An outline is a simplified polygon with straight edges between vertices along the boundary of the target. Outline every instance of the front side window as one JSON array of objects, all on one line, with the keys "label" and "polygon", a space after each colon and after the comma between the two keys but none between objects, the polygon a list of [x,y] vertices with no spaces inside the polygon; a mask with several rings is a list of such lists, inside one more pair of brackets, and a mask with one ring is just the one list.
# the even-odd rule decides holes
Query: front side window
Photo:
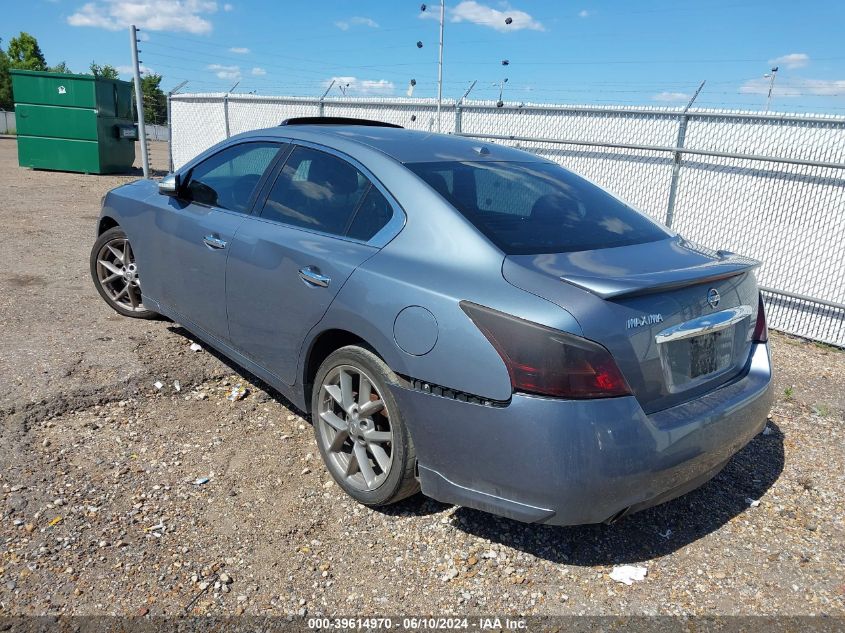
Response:
[{"label": "front side window", "polygon": [[297,147],[291,154],[277,178],[263,206],[260,217],[282,222],[286,224],[336,235],[346,235],[352,221],[371,185],[368,179],[357,169],[349,163],[333,155],[306,147]]},{"label": "front side window", "polygon": [[595,185],[557,165],[537,162],[453,162],[407,164],[409,168],[424,180],[469,220],[495,244],[507,254],[533,254],[570,252],[622,246],[659,240],[670,235],[660,226]]},{"label": "front side window", "polygon": [[280,144],[267,142],[244,143],[229,147],[206,159],[191,169],[185,189],[185,197],[194,202],[244,213],[248,212],[250,199],[261,177],[276,156],[280,148]]}]

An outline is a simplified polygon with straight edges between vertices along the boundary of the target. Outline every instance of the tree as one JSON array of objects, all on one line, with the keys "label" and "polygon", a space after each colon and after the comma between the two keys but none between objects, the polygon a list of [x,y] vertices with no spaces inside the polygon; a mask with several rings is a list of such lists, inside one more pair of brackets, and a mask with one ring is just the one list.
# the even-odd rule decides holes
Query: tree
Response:
[{"label": "tree", "polygon": [[143,97],[145,122],[157,124],[163,124],[167,122],[167,115],[166,96],[159,86],[162,80],[162,76],[157,74],[144,74],[141,79],[141,88]]},{"label": "tree", "polygon": [[68,66],[65,61],[62,61],[57,64],[48,68],[49,72],[68,74],[72,74],[71,70]]},{"label": "tree", "polygon": [[11,68],[15,69],[41,71],[47,70],[47,64],[36,38],[28,33],[22,31],[18,36],[11,39],[9,45],[7,53],[10,61]]},{"label": "tree", "polygon": [[116,68],[108,64],[101,66],[92,60],[89,68],[91,73],[96,77],[108,79],[119,79],[119,73]]},{"label": "tree", "polygon": [[[9,72],[10,66],[9,58],[0,46],[0,109],[9,110],[13,109],[13,104],[11,80],[11,76]],[[0,38],[0,45],[3,41]]]}]

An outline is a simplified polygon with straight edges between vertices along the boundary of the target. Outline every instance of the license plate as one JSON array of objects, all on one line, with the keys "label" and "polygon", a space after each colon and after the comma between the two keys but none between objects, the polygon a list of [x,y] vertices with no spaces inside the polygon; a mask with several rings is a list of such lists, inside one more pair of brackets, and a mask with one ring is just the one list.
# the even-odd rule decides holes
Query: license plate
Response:
[{"label": "license plate", "polygon": [[702,334],[698,336],[672,341],[661,345],[661,356],[668,387],[670,392],[674,393],[708,380],[731,367],[734,355],[734,330],[729,328],[724,330]]},{"label": "license plate", "polygon": [[694,378],[715,372],[718,368],[717,348],[721,332],[715,332],[690,339],[689,343],[690,345],[690,378]]}]

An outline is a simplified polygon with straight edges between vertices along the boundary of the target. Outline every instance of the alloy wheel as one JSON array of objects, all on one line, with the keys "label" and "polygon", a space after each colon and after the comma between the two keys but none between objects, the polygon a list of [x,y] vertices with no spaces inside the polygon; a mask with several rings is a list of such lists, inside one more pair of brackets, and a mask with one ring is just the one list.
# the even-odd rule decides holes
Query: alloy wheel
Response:
[{"label": "alloy wheel", "polygon": [[358,490],[373,490],[379,487],[387,478],[393,463],[393,430],[390,423],[390,413],[373,380],[359,368],[349,365],[341,365],[328,372],[320,388],[318,411],[318,438],[325,450],[328,464],[336,476]]},{"label": "alloy wheel", "polygon": [[98,282],[109,298],[123,309],[134,312],[141,312],[145,311],[142,301],[138,268],[129,241],[124,237],[116,237],[103,245],[97,255],[96,268]]}]

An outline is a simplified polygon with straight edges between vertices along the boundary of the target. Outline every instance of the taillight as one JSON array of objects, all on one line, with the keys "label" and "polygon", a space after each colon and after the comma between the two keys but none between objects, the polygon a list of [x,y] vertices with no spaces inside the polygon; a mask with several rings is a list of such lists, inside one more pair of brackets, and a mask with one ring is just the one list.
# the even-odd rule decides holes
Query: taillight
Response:
[{"label": "taillight", "polygon": [[756,322],[753,337],[753,342],[764,343],[768,341],[768,334],[762,294],[759,294],[758,309]]},{"label": "taillight", "polygon": [[460,306],[492,344],[503,360],[508,370],[514,391],[572,399],[615,397],[632,394],[629,387],[608,350],[595,342],[528,321],[471,302],[461,301]]}]

